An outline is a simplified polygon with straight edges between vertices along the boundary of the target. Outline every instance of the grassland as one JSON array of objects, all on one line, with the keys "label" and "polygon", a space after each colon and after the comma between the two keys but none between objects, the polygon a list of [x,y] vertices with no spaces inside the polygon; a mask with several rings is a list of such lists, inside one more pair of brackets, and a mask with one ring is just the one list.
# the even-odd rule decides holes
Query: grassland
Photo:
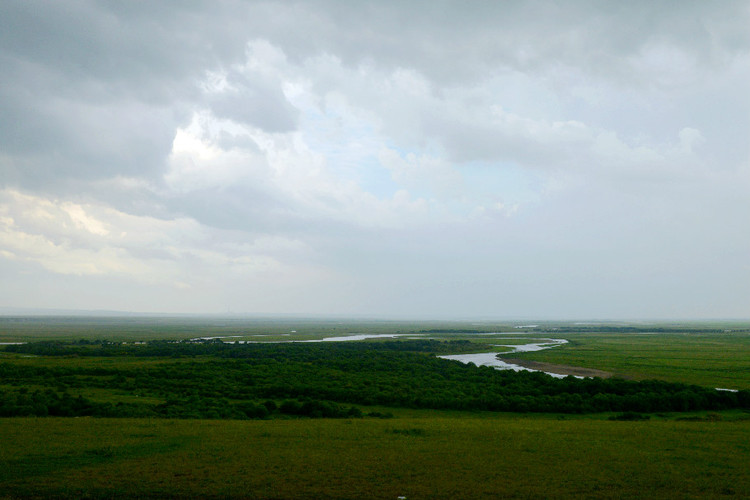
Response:
[{"label": "grassland", "polygon": [[[230,336],[243,340],[309,340],[339,335],[348,335],[357,333],[390,334],[418,333],[423,335],[434,330],[463,332],[480,328],[474,325],[461,322],[436,322],[428,321],[410,322],[381,320],[333,319],[260,318],[204,317],[151,317],[133,316],[111,317],[41,316],[22,317],[18,316],[0,316],[0,342],[17,342],[57,340],[66,341],[82,339],[101,339],[114,341],[165,340],[177,340],[197,337]],[[498,329],[511,329],[513,324],[494,323],[480,326],[483,331],[494,331]]]},{"label": "grassland", "polygon": [[678,421],[616,422],[594,419],[559,420],[553,417],[536,418],[508,415],[465,415],[412,411],[410,416],[387,420],[196,421],[84,419],[1,419],[0,498],[60,497],[65,498],[389,498],[640,498],[749,498],[750,478],[746,468],[750,458],[750,421]]},{"label": "grassland", "polygon": [[750,389],[750,334],[746,331],[724,332],[708,332],[696,330],[687,332],[631,333],[565,333],[558,335],[570,343],[553,349],[529,353],[512,354],[517,358],[604,370],[619,376],[638,380],[653,379],[732,389]]},{"label": "grassland", "polygon": [[[603,498],[750,498],[750,413],[739,411],[652,414],[645,421],[611,421],[612,413],[581,415],[496,413],[376,407],[362,409],[394,414],[394,418],[334,419],[278,418],[271,420],[193,420],[94,418],[0,418],[0,499],[33,498],[390,498]],[[309,340],[355,333],[419,335],[423,338],[472,340],[479,350],[504,351],[496,344],[516,344],[550,337],[567,339],[569,344],[549,350],[510,356],[610,371],[631,379],[655,378],[714,387],[750,389],[750,331],[747,324],[607,325],[596,327],[551,323],[518,330],[513,323],[463,323],[359,321],[254,320],[167,318],[0,318],[0,342],[94,339],[122,342],[225,336],[246,340]],[[22,367],[118,370],[143,374],[185,363],[209,363],[206,359],[66,356],[54,358],[0,352],[0,363]],[[72,384],[70,390],[96,401],[157,404],[165,402],[158,392],[138,394]],[[489,335],[495,332],[513,332],[507,335]]]},{"label": "grassland", "polygon": [[[750,321],[722,321],[695,323],[614,323],[582,324],[558,322],[540,323],[532,328],[518,328],[522,324],[511,322],[464,322],[359,320],[345,319],[314,320],[297,318],[235,318],[218,316],[211,318],[177,317],[26,317],[0,316],[0,343],[51,340],[71,341],[81,339],[90,339],[131,342],[141,340],[177,340],[199,337],[232,336],[227,340],[268,341],[311,340],[359,333],[412,335],[424,338],[451,339],[466,339],[500,353],[507,349],[495,344],[517,344],[550,337],[567,339],[569,344],[553,349],[530,353],[514,354],[509,357],[602,370],[626,378],[641,380],[649,378],[731,389],[750,389]],[[489,335],[497,332],[511,332],[510,336]]]}]

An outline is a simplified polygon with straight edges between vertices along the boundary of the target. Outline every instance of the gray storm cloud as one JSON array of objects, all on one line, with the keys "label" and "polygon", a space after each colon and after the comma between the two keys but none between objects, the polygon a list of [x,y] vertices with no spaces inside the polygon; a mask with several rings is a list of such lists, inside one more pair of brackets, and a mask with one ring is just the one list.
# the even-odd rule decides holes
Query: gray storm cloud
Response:
[{"label": "gray storm cloud", "polygon": [[67,2],[7,1],[0,5],[0,267],[4,284],[0,302],[8,306],[157,311],[358,314],[383,316],[690,317],[749,316],[750,306],[750,130],[750,9],[746,2],[478,2],[320,2]]}]

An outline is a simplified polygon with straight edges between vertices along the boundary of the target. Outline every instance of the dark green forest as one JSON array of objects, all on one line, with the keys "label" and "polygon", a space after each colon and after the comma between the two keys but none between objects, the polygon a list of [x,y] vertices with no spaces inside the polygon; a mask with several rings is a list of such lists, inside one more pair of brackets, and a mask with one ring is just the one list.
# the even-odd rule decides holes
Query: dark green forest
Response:
[{"label": "dark green forest", "polygon": [[[750,391],[731,392],[654,380],[636,382],[617,378],[555,378],[539,372],[517,372],[476,366],[439,358],[438,354],[476,351],[477,345],[467,341],[412,340],[372,342],[280,343],[227,344],[218,340],[182,342],[154,341],[142,344],[82,340],[75,342],[39,342],[3,347],[6,352],[59,362],[36,363],[7,357],[0,362],[0,416],[67,416],[249,419],[281,417],[314,417],[345,418],[388,415],[379,411],[367,411],[366,407],[416,408],[518,412],[578,413],[613,412],[674,412],[702,410],[750,409]],[[118,395],[138,396],[144,401],[117,401]],[[87,397],[80,393],[93,390],[113,397]],[[107,359],[108,363],[76,362],[96,358]],[[145,362],[132,363],[135,357]]]}]

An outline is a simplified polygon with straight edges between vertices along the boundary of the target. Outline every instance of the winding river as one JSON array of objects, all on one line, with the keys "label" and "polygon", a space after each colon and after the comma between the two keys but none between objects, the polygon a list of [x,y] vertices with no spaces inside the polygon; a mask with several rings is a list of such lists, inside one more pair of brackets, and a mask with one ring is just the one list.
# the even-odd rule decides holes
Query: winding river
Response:
[{"label": "winding river", "polygon": [[[439,356],[445,359],[456,360],[465,363],[473,363],[478,366],[490,366],[498,369],[520,371],[540,371],[509,363],[496,356],[501,353],[493,352],[486,353],[447,355]],[[521,352],[532,352],[555,347],[569,342],[564,339],[549,339],[541,339],[545,342],[539,342],[515,345],[497,344],[494,346],[501,347],[508,347],[514,350],[502,353],[500,354],[511,354]],[[564,378],[566,375],[544,372],[556,378]],[[575,378],[583,378],[578,376]]]},{"label": "winding river", "polygon": [[[497,357],[497,352],[449,355],[438,356],[445,359],[455,360],[465,363],[473,363],[478,366],[489,366],[499,369],[508,369],[516,371],[539,371],[507,362]],[[270,341],[270,343],[306,343],[329,342],[356,341],[375,338],[422,337],[422,334],[349,334],[349,335],[306,340],[282,340]],[[521,352],[533,352],[558,346],[569,342],[564,339],[542,338],[530,343],[520,344],[493,344],[497,347],[507,347],[513,350],[501,354],[509,354]],[[224,342],[234,344],[255,343],[259,341],[245,340],[223,340],[244,337],[240,335],[228,335],[230,336],[202,337],[190,340],[192,341],[220,339]],[[498,332],[487,335],[502,335],[517,334],[517,332]],[[563,378],[567,375],[544,372],[556,378]],[[505,337],[510,340],[528,340],[523,337]]]}]

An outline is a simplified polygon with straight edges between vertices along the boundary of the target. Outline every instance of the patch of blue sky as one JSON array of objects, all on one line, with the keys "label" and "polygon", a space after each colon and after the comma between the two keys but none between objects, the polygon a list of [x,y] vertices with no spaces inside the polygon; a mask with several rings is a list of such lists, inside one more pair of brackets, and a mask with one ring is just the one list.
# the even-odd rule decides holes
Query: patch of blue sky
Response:
[{"label": "patch of blue sky", "polygon": [[378,158],[371,156],[365,160],[362,166],[359,180],[359,184],[361,188],[380,199],[391,199],[401,188],[393,179],[392,174],[390,170],[382,166]]},{"label": "patch of blue sky", "polygon": [[381,199],[392,197],[399,189],[398,184],[393,181],[390,170],[381,165],[378,155],[383,146],[383,142],[373,124],[367,121],[345,113],[340,113],[329,107],[324,113],[318,107],[306,107],[301,123],[305,145],[312,151],[324,157],[327,170],[338,178],[354,182],[364,190]]},{"label": "patch of blue sky", "polygon": [[[432,182],[424,177],[432,177],[433,181],[441,174],[434,172],[423,172],[419,175],[423,176],[422,182],[408,182],[408,185],[400,185],[393,177],[393,173],[387,168],[382,168],[388,174],[395,189],[393,193],[399,190],[404,190],[408,191],[411,198],[428,200],[440,198],[445,202],[445,196],[443,196],[446,186],[442,185],[442,187],[440,182]],[[422,158],[431,159],[438,161],[445,156],[444,150],[439,145],[429,142],[419,147],[411,148],[389,141],[383,145],[383,149],[396,153],[402,160],[407,161],[414,158]]]},{"label": "patch of blue sky", "polygon": [[457,167],[465,183],[467,190],[481,198],[495,200],[506,205],[531,203],[539,200],[539,194],[543,187],[543,182],[537,175],[512,162],[485,162],[477,161],[464,163]]}]

